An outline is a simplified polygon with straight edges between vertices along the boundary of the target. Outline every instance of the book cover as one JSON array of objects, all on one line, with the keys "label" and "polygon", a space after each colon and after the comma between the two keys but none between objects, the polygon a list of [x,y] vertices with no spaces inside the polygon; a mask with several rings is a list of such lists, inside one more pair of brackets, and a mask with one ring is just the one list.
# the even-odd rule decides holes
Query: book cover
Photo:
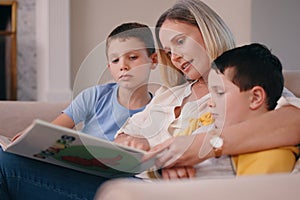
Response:
[{"label": "book cover", "polygon": [[0,143],[3,150],[12,153],[41,161],[69,168],[96,175],[110,178],[115,177],[129,177],[150,169],[154,166],[155,160],[155,156],[151,157],[150,159],[144,160],[143,159],[147,152],[118,144],[102,139],[97,138],[75,130],[55,125],[38,119],[33,122],[31,126],[27,128],[23,134],[12,142],[10,139],[0,135]]}]

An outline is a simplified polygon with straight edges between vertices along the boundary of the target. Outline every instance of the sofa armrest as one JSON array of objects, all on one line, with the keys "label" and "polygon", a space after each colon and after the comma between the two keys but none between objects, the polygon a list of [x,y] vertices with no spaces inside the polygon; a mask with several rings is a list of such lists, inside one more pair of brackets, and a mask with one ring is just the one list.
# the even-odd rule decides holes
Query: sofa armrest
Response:
[{"label": "sofa armrest", "polygon": [[298,97],[300,98],[300,70],[287,70],[283,71],[283,72],[285,84],[285,87],[289,89],[294,94]]},{"label": "sofa armrest", "polygon": [[241,200],[239,199],[248,200],[260,200],[271,199],[275,200],[288,199],[299,199],[299,194],[298,190],[300,183],[300,174],[291,175],[289,174],[274,174],[272,175],[248,176],[226,179],[198,179],[147,182],[138,180],[128,179],[111,180],[103,184],[96,194],[95,200],[112,200],[116,199],[129,200],[141,200],[164,199],[180,200],[183,199],[195,200],[202,199],[218,200],[222,199]]},{"label": "sofa armrest", "polygon": [[47,121],[51,121],[57,117],[65,107],[69,104],[65,102],[57,102],[53,103],[47,102],[25,101],[0,101],[0,134],[5,136],[12,137],[17,133],[21,131],[32,123],[34,119],[38,118]]}]

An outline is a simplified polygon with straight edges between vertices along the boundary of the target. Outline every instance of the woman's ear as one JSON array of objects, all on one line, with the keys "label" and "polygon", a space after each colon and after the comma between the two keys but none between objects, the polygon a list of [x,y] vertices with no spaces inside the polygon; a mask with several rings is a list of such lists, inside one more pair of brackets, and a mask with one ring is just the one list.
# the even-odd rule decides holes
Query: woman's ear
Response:
[{"label": "woman's ear", "polygon": [[157,66],[158,62],[158,58],[157,53],[153,53],[150,57],[152,61],[152,65],[151,69],[153,69],[154,70]]},{"label": "woman's ear", "polygon": [[266,103],[266,94],[264,89],[260,86],[254,86],[251,90],[250,106],[249,104],[250,109],[254,110],[258,109]]}]

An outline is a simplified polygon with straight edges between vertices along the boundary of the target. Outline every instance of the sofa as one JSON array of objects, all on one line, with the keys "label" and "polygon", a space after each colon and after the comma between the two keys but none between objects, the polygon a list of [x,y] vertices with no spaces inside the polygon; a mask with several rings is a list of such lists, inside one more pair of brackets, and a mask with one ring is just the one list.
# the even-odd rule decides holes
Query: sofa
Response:
[{"label": "sofa", "polygon": [[26,101],[0,101],[0,134],[8,137],[12,137],[19,132],[28,126],[32,123],[34,119],[38,118],[50,122],[61,113],[62,110],[67,107],[68,103],[66,102],[48,102]]},{"label": "sofa", "polygon": [[[122,179],[109,181],[99,189],[96,199],[138,199],[142,200],[153,199],[199,199],[201,196],[204,199],[213,199],[226,198],[236,199],[249,199],[248,196],[243,197],[239,195],[254,195],[252,199],[257,199],[257,193],[252,191],[262,188],[267,195],[265,199],[269,198],[278,199],[287,195],[292,198],[300,184],[300,175],[297,173],[293,175],[288,174],[278,175],[271,175],[264,177],[256,177],[225,180],[213,180],[173,181],[159,181],[155,183],[144,183]],[[0,135],[11,137],[28,126],[36,118],[42,119],[48,121],[52,121],[68,104],[68,102],[56,102],[4,101],[0,101]],[[300,98],[300,70],[292,70],[290,71],[284,71],[285,81],[285,86]]]}]

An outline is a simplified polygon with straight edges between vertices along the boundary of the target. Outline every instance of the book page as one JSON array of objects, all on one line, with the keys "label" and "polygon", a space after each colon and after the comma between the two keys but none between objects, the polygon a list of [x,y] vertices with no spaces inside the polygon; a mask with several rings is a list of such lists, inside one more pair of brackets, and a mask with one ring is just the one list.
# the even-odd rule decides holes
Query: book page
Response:
[{"label": "book page", "polygon": [[0,135],[0,143],[1,147],[5,150],[10,143],[11,143],[11,139],[2,135]]}]

